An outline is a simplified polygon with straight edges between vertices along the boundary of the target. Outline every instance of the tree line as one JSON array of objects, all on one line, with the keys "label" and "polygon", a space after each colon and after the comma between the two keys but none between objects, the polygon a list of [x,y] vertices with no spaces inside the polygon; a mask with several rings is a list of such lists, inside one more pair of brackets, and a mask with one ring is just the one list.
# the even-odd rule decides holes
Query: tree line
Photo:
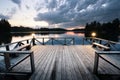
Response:
[{"label": "tree line", "polygon": [[[34,32],[39,31],[47,31],[51,32],[58,31],[62,31],[63,32],[68,31],[70,30],[68,30],[61,28],[43,28],[45,27],[41,28],[38,28],[34,29],[29,27],[19,26],[11,26],[9,22],[7,20],[3,19],[1,19],[0,22],[0,32],[3,33],[16,32],[31,32],[36,31]],[[70,31],[72,31],[77,32],[81,31],[79,32],[83,31],[82,32],[85,30],[81,29],[74,29]]]},{"label": "tree line", "polygon": [[11,30],[11,26],[7,20],[3,19],[1,19],[0,22],[0,33],[9,33]]},{"label": "tree line", "polygon": [[91,33],[94,32],[96,32],[97,35],[95,36],[101,38],[109,39],[113,38],[118,37],[120,30],[120,20],[117,18],[113,20],[113,21],[105,23],[101,23],[96,21],[90,22],[92,23],[87,23],[85,27],[85,36],[87,37],[91,37]]},{"label": "tree line", "polygon": [[[85,36],[89,37],[89,35],[90,37],[92,32],[96,32],[97,33],[97,37],[106,36],[107,33],[107,36],[112,35],[118,35],[120,31],[120,26],[119,28],[120,24],[120,20],[117,18],[113,20],[113,21],[105,23],[101,23],[96,21],[90,22],[92,23],[87,23],[85,27]],[[27,27],[19,26],[21,27],[15,26],[11,27],[10,23],[6,20],[5,19],[1,19],[0,22],[0,33],[4,33],[15,32],[24,32],[39,31],[68,31],[66,29],[58,28],[45,28],[35,29]],[[75,29],[73,30],[71,31],[79,31],[81,30],[79,29]],[[83,29],[80,31],[84,31],[84,29]]]}]

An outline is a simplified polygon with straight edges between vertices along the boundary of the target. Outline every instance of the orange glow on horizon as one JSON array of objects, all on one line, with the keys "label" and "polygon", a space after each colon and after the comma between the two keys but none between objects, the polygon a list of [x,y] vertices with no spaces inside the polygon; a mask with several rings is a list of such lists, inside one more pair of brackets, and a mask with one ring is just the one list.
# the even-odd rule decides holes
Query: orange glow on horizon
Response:
[{"label": "orange glow on horizon", "polygon": [[82,27],[78,26],[77,27],[69,28],[65,28],[68,30],[79,29],[84,29],[86,27]]},{"label": "orange glow on horizon", "polygon": [[76,35],[80,36],[84,36],[84,33],[79,33]]},{"label": "orange glow on horizon", "polygon": [[79,36],[84,36],[84,33],[75,33],[71,31],[70,32],[66,32],[66,34],[74,36],[76,35]]},{"label": "orange glow on horizon", "polygon": [[75,35],[75,33],[73,32],[66,32],[66,34],[71,35]]}]

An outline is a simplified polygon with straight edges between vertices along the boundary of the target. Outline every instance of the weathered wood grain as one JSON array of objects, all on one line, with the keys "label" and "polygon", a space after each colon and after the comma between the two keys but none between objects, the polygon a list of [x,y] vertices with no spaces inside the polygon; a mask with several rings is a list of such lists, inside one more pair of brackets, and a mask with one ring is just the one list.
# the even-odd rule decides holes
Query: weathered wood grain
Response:
[{"label": "weathered wood grain", "polygon": [[[34,51],[35,67],[36,70],[32,75],[30,79],[31,80],[99,80],[99,79],[94,73],[93,75],[94,60],[95,54],[95,50],[91,47],[93,46],[87,45],[72,45],[68,46],[56,45],[37,45],[33,47],[32,46],[31,50]],[[105,74],[108,73],[120,73],[120,71],[119,71],[115,69],[104,61],[100,59],[100,62],[98,72],[101,73]],[[29,62],[27,60],[23,62],[19,68],[19,66],[14,69],[15,70],[19,69],[19,71],[26,70],[28,68],[27,66]],[[116,58],[117,56],[110,57],[106,56],[104,56],[114,62],[114,60],[116,64],[119,65],[119,61],[116,61],[115,58],[119,60],[120,59]]]}]

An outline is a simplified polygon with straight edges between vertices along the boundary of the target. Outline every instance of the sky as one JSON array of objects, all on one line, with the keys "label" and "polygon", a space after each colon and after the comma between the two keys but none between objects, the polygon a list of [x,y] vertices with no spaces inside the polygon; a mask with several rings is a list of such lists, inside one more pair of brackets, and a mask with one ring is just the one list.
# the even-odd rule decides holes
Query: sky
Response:
[{"label": "sky", "polygon": [[45,27],[50,28],[72,28],[83,27],[87,24],[85,23],[89,23],[93,21],[98,21],[102,23],[105,22],[111,21],[116,18],[119,18],[120,20],[120,0],[0,0],[0,19],[7,19],[12,26],[23,26],[35,28]]}]

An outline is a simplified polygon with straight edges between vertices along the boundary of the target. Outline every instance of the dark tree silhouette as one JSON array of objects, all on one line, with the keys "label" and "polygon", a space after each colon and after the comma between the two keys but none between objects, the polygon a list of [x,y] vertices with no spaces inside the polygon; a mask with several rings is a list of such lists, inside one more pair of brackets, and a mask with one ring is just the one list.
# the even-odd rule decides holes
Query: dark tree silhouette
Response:
[{"label": "dark tree silhouette", "polygon": [[11,26],[7,20],[3,19],[1,19],[0,22],[0,33],[9,33],[11,28]]},{"label": "dark tree silhouette", "polygon": [[11,33],[0,33],[0,45],[3,44],[11,43],[12,39],[12,37]]},{"label": "dark tree silhouette", "polygon": [[30,32],[34,31],[34,29],[27,27],[19,26],[21,27],[17,26],[13,26],[12,28],[11,26],[11,32]]},{"label": "dark tree silhouette", "polygon": [[5,44],[10,43],[12,38],[10,33],[11,27],[11,26],[7,20],[3,19],[1,19],[0,22],[0,37],[1,35],[0,40],[0,46],[3,42]]},{"label": "dark tree silhouette", "polygon": [[112,24],[114,28],[115,32],[119,32],[119,29],[120,21],[117,17],[117,19],[113,20]]},{"label": "dark tree silhouette", "polygon": [[111,22],[100,24],[100,23],[95,21],[90,23],[90,24],[87,23],[85,27],[85,36],[87,37],[91,37],[91,33],[94,32],[98,33],[97,34],[97,36],[95,37],[104,38],[105,39],[117,41],[118,39],[117,40],[120,30],[119,25],[120,27],[120,22],[118,18],[115,19]]}]

